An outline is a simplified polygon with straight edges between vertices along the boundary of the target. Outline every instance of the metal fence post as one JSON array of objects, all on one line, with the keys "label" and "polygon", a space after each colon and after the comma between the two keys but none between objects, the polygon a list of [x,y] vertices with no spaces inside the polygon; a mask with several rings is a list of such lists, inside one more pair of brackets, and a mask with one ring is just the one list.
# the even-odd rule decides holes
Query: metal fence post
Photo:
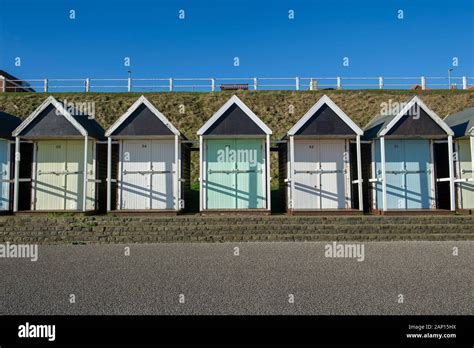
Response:
[{"label": "metal fence post", "polygon": [[421,86],[422,90],[425,90],[426,88],[426,80],[425,76],[421,76]]},{"label": "metal fence post", "polygon": [[127,91],[130,92],[131,92],[132,88],[132,78],[130,77],[128,77]]},{"label": "metal fence post", "polygon": [[4,76],[0,76],[0,92],[6,92],[6,80]]},{"label": "metal fence post", "polygon": [[44,92],[47,93],[48,91],[48,79],[44,79]]},{"label": "metal fence post", "polygon": [[254,90],[257,90],[257,78],[255,78],[257,77],[253,78],[253,84]]},{"label": "metal fence post", "polygon": [[85,80],[85,92],[88,92],[86,93],[90,92],[90,80],[91,79],[87,78]]},{"label": "metal fence post", "polygon": [[379,77],[379,89],[383,89],[384,83],[383,77]]},{"label": "metal fence post", "polygon": [[169,78],[169,91],[172,92],[173,90],[173,78]]},{"label": "metal fence post", "polygon": [[214,92],[215,90],[215,78],[211,78],[211,91]]},{"label": "metal fence post", "polygon": [[295,85],[297,92],[300,88],[300,81],[299,77],[296,77],[295,80]]},{"label": "metal fence post", "polygon": [[342,84],[341,77],[337,77],[336,80],[337,78],[337,90],[341,90],[342,88]]},{"label": "metal fence post", "polygon": [[313,91],[313,78],[311,78],[310,81],[309,90],[312,91]]},{"label": "metal fence post", "polygon": [[467,76],[463,76],[462,79],[463,90],[469,89],[468,88],[468,81]]}]

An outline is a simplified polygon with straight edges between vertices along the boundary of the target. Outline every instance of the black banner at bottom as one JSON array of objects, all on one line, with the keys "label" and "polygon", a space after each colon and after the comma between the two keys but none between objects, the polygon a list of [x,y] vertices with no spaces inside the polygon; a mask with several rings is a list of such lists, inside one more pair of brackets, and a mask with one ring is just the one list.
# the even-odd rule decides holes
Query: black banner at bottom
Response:
[{"label": "black banner at bottom", "polygon": [[189,346],[264,346],[268,345],[303,346],[380,346],[473,347],[474,339],[473,317],[465,316],[2,316],[0,320],[0,347],[5,348],[21,346],[45,347],[50,346],[126,346],[134,347],[147,345],[160,346],[184,345]]}]

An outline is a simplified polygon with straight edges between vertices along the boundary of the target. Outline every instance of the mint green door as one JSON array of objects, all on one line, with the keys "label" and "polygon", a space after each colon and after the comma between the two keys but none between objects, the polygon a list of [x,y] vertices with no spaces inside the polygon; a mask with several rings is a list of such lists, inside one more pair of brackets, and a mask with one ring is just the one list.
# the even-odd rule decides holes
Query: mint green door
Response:
[{"label": "mint green door", "polygon": [[238,139],[235,146],[237,155],[236,158],[237,165],[236,166],[237,170],[236,174],[237,182],[237,209],[258,209],[265,208],[265,202],[263,178],[263,141],[260,139]]},{"label": "mint green door", "polygon": [[235,171],[236,167],[235,156],[233,158],[232,154],[235,149],[235,139],[220,140],[207,140],[207,178],[206,182],[207,204],[207,209],[235,209],[237,204],[236,199],[236,180]]},{"label": "mint green door", "polygon": [[4,140],[0,140],[0,200],[0,211],[7,210],[9,209],[9,204],[10,198],[9,190],[10,184],[7,182],[3,182],[10,179],[9,160],[9,150],[8,141]]},{"label": "mint green door", "polygon": [[207,161],[206,195],[207,209],[257,209],[265,207],[265,189],[263,177],[264,160],[263,157],[263,140],[257,139],[215,139],[217,140],[206,140]]},{"label": "mint green door", "polygon": [[[458,141],[458,147],[460,167],[460,177],[463,179],[472,178],[472,171],[470,147],[470,139],[463,139]],[[474,182],[460,182],[460,188],[462,209],[470,209],[474,208]]]}]

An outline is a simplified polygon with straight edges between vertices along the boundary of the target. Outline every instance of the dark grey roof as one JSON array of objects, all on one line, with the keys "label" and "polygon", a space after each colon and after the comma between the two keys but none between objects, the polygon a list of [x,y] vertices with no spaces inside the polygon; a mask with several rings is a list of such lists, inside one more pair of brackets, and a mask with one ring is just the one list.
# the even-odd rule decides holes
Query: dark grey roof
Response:
[{"label": "dark grey roof", "polygon": [[254,122],[244,110],[242,110],[240,106],[234,103],[205,131],[204,135],[264,135],[266,134],[259,125]]},{"label": "dark grey roof", "polygon": [[393,119],[397,115],[377,115],[365,126],[363,139],[369,139],[376,138],[381,130],[387,126]]},{"label": "dark grey roof", "polygon": [[12,139],[12,132],[20,125],[22,121],[19,117],[3,112],[0,111],[0,138],[7,139]]},{"label": "dark grey roof", "polygon": [[[84,114],[74,109],[72,113],[71,110],[67,109],[71,114],[72,117],[85,129],[88,134],[88,136],[96,139],[101,140],[105,139],[105,131],[101,125],[96,121],[95,117],[90,115]],[[63,102],[58,100],[59,104]]]},{"label": "dark grey roof", "polygon": [[[418,103],[411,105],[411,107],[387,133],[386,136],[399,136],[404,137],[419,136],[433,138],[437,138],[446,136],[446,130],[439,125],[435,120],[433,120],[426,110],[422,106],[419,110],[415,107]],[[367,140],[379,137],[382,130],[387,127],[389,123],[393,121],[399,114],[392,113],[387,115],[378,115],[371,120],[364,130],[364,136],[363,138]]]},{"label": "dark grey roof", "polygon": [[174,134],[167,125],[165,125],[143,102],[124,120],[112,134],[114,136],[152,136],[157,135],[174,136]]},{"label": "dark grey roof", "polygon": [[327,104],[325,103],[302,125],[294,135],[325,136],[355,136],[356,134],[354,130]]},{"label": "dark grey roof", "polygon": [[474,107],[470,107],[460,112],[453,114],[447,116],[444,120],[451,128],[455,134],[454,137],[462,137],[470,135],[469,131],[474,127]]},{"label": "dark grey roof", "polygon": [[[51,101],[35,118],[31,120],[25,128],[20,132],[20,136],[38,137],[65,136],[81,136],[81,134],[76,128],[64,115],[59,113],[59,111]],[[101,140],[105,138],[105,131],[95,119],[94,117],[84,114],[82,114],[75,110],[68,110],[74,120],[78,122],[91,138]],[[58,117],[59,114],[62,117]]]},{"label": "dark grey roof", "polygon": [[89,136],[99,140],[105,139],[105,131],[102,127],[96,120],[94,117],[87,115],[72,115],[75,120],[87,131],[88,135]]}]

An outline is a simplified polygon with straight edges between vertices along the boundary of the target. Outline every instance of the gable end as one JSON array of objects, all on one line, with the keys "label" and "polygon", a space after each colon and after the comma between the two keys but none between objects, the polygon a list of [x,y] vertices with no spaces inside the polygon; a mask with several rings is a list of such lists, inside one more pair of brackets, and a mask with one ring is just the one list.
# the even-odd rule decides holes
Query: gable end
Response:
[{"label": "gable end", "polygon": [[234,103],[204,132],[204,135],[265,135],[266,133],[242,110],[238,105]]}]

